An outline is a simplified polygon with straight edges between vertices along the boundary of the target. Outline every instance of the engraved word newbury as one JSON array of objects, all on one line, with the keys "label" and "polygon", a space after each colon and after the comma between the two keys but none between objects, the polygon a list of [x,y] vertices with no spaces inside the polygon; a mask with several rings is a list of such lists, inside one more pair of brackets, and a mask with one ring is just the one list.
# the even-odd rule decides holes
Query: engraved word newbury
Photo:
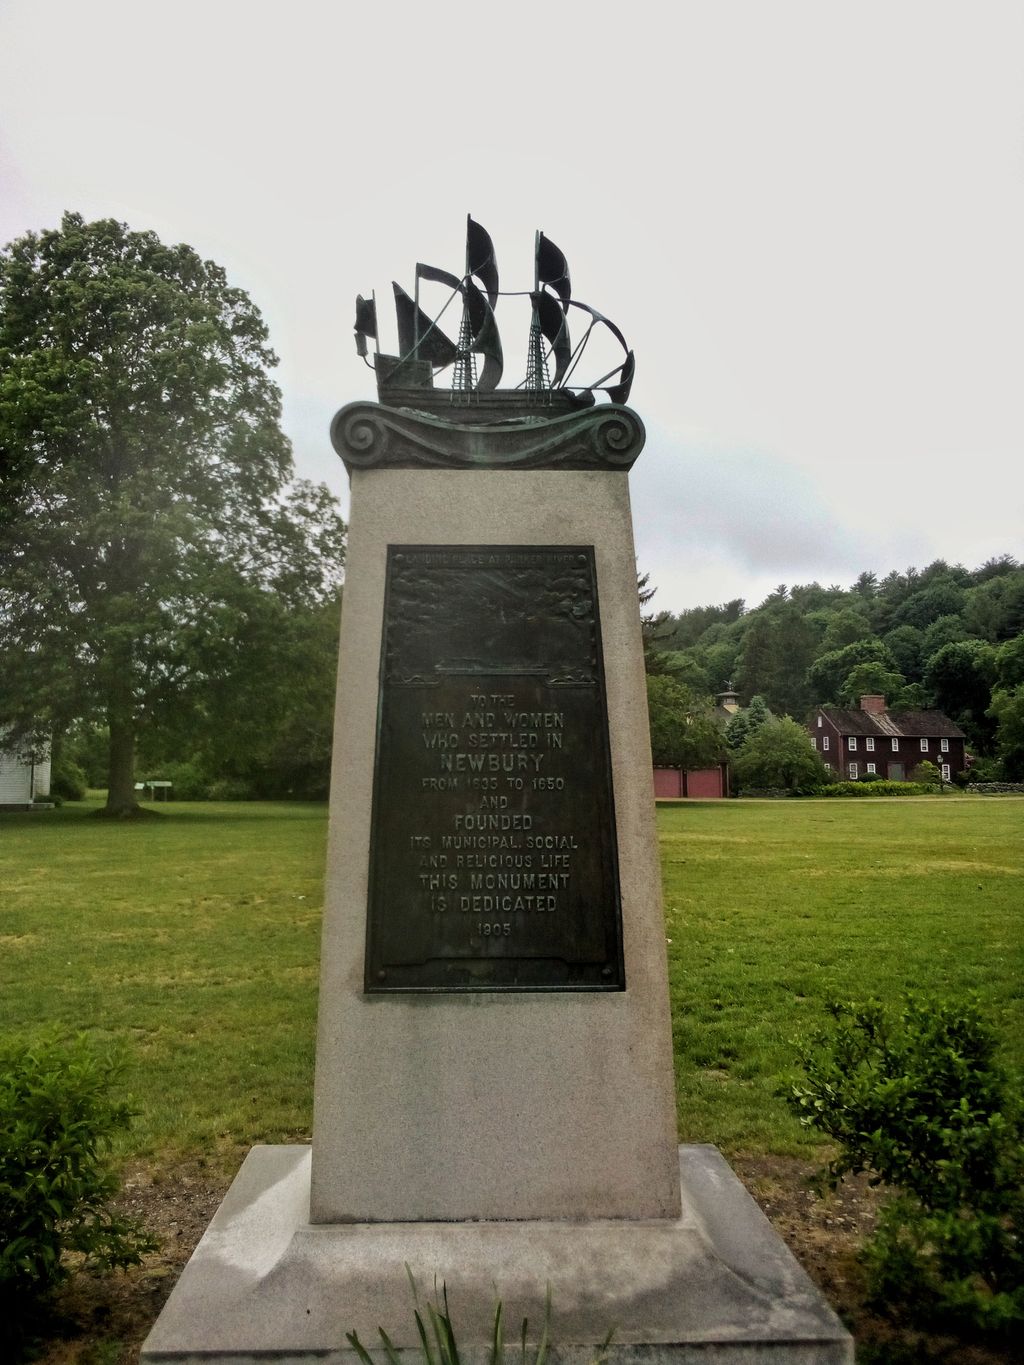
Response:
[{"label": "engraved word newbury", "polygon": [[621,932],[605,704],[592,551],[586,548],[391,547],[386,593],[367,946],[367,991],[622,989]]}]

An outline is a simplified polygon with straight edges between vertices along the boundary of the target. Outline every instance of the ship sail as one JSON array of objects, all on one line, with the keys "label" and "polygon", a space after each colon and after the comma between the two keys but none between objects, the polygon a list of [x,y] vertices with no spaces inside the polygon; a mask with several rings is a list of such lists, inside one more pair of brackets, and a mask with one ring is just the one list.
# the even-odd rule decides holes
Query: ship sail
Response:
[{"label": "ship sail", "polygon": [[567,306],[571,293],[571,285],[568,265],[565,256],[557,246],[540,231],[537,236],[536,255],[536,272],[537,288],[546,285],[555,290],[561,299],[563,307]]},{"label": "ship sail", "polygon": [[397,316],[400,353],[403,359],[410,358],[429,361],[436,369],[452,364],[457,355],[457,348],[451,340],[397,283],[393,282]]},{"label": "ship sail", "polygon": [[499,291],[499,279],[494,248],[490,236],[484,228],[467,214],[466,262],[466,275],[479,279],[485,290],[491,311],[496,307]]},{"label": "ship sail", "polygon": [[629,350],[620,372],[621,376],[619,384],[607,388],[610,401],[616,404],[623,404],[628,401],[635,370],[635,360],[633,351]]},{"label": "ship sail", "polygon": [[376,339],[377,335],[376,304],[374,300],[367,300],[358,294],[356,301],[355,331]]},{"label": "ship sail", "polygon": [[361,295],[357,295],[356,304],[356,313],[354,327],[356,338],[357,353],[364,358],[367,354],[366,337],[371,337],[376,341],[378,335],[377,331],[376,308],[375,300],[366,300]]},{"label": "ship sail", "polygon": [[556,300],[549,294],[542,292],[531,292],[531,298],[540,330],[550,345],[555,361],[555,370],[551,380],[551,388],[559,385],[569,363],[572,351],[568,328],[562,309]]},{"label": "ship sail", "polygon": [[475,386],[478,391],[491,391],[497,387],[503,372],[503,356],[500,338],[491,304],[468,276],[462,280],[442,269],[418,263],[416,267],[417,277],[439,283],[461,294],[469,321],[467,347],[484,358],[484,365]]},{"label": "ship sail", "polygon": [[477,385],[478,391],[491,391],[497,388],[503,373],[503,355],[500,337],[492,307],[488,299],[470,279],[464,284],[464,296],[471,323],[473,338],[472,344],[473,350],[484,357],[484,363]]}]

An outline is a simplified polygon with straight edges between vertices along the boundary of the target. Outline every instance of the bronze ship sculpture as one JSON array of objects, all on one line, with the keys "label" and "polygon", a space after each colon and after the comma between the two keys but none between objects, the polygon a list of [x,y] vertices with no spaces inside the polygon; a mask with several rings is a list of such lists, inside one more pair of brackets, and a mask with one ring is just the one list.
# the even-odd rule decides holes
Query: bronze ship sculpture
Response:
[{"label": "bronze ship sculpture", "polygon": [[[475,423],[533,417],[551,419],[593,407],[597,392],[604,392],[614,405],[627,402],[635,367],[634,356],[617,325],[595,309],[572,297],[569,269],[563,252],[541,231],[535,237],[533,289],[528,292],[532,308],[525,379],[513,388],[499,388],[504,370],[504,356],[495,314],[499,299],[528,291],[501,291],[493,241],[483,227],[467,215],[465,266],[462,276],[418,262],[415,271],[415,294],[412,298],[397,282],[393,283],[398,329],[398,356],[380,351],[376,299],[356,298],[355,334],[358,353],[370,364],[368,340],[374,341],[373,362],[380,402],[388,407],[407,408],[443,416],[448,421]],[[606,328],[622,347],[623,360],[593,383],[572,382],[595,327]],[[420,307],[420,281],[430,281],[449,288],[449,299],[434,318]],[[461,322],[454,342],[439,323],[450,304],[461,303]],[[569,327],[570,309],[582,314],[583,332],[573,345]],[[450,388],[435,387],[435,375],[451,368]]]}]

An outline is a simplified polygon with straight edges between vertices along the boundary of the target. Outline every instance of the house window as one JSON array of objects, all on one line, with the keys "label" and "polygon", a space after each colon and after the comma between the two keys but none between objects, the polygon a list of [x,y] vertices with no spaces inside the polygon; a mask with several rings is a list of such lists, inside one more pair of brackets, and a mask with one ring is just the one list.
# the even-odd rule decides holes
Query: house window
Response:
[{"label": "house window", "polygon": [[817,724],[818,728],[821,728],[823,724],[823,717],[819,714],[817,718]]},{"label": "house window", "polygon": [[941,765],[941,776],[944,781],[950,781],[950,766],[947,762]]},{"label": "house window", "polygon": [[867,763],[866,768],[867,773],[872,774],[876,774],[876,767],[874,763]]},{"label": "house window", "polygon": [[812,735],[811,742],[812,748],[816,749],[817,745],[816,739]]},{"label": "house window", "polygon": [[825,769],[829,772],[833,772],[832,766],[829,762],[825,762],[824,765]]},{"label": "house window", "polygon": [[921,752],[928,753],[929,742],[927,738],[922,738],[920,741],[920,748]]},{"label": "house window", "polygon": [[949,752],[949,742],[948,738],[944,738],[940,740],[940,748],[941,752]]},{"label": "house window", "polygon": [[899,742],[898,738],[893,738],[891,741],[891,747],[893,752],[899,752]]},{"label": "house window", "polygon": [[857,736],[848,736],[848,749],[854,752],[857,748]]},{"label": "house window", "polygon": [[875,741],[873,737],[866,737],[866,748],[868,752],[873,752],[875,748]]},{"label": "house window", "polygon": [[822,747],[824,751],[828,751],[830,747],[830,740],[829,736],[825,735],[822,739]]},{"label": "house window", "polygon": [[848,766],[848,772],[850,780],[856,780],[859,775],[859,767],[857,762],[851,762]]}]

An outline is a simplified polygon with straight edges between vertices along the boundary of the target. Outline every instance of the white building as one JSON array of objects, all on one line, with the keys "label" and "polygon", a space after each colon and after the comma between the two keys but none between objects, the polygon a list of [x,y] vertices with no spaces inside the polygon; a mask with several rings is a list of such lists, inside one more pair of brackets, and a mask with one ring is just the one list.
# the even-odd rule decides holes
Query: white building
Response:
[{"label": "white building", "polygon": [[0,738],[0,808],[23,807],[31,805],[34,800],[45,796],[49,793],[51,765],[49,751],[43,757],[34,761],[4,749]]}]

